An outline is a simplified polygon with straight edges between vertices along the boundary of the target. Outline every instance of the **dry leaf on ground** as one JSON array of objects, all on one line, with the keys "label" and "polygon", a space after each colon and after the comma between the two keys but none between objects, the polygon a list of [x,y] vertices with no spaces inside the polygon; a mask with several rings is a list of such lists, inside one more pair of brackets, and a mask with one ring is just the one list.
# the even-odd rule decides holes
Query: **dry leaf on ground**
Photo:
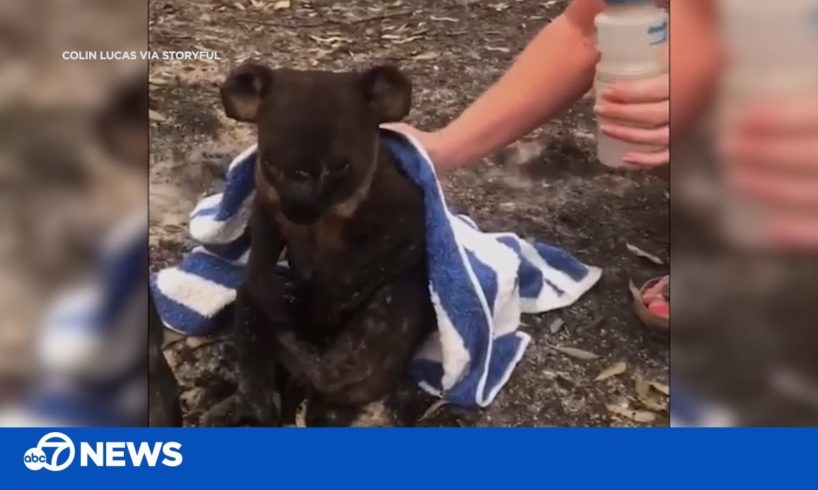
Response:
[{"label": "dry leaf on ground", "polygon": [[448,22],[455,23],[459,22],[459,20],[455,18],[449,17],[435,16],[433,15],[429,18],[433,21],[440,22]]},{"label": "dry leaf on ground", "polygon": [[169,119],[162,114],[158,112],[153,110],[149,110],[149,117],[150,121],[157,122],[165,122]]},{"label": "dry leaf on ground", "polygon": [[604,369],[595,379],[595,381],[602,381],[610,378],[616,376],[620,375],[626,372],[627,368],[627,363],[624,361],[620,361]]},{"label": "dry leaf on ground", "polygon": [[442,399],[437,401],[427,408],[421,416],[417,421],[417,423],[423,422],[433,415],[438,411],[444,406],[448,404],[448,402]]},{"label": "dry leaf on ground", "polygon": [[[657,382],[644,380],[641,376],[637,376],[635,380],[635,389],[637,400],[647,409],[659,412],[663,412],[667,410],[668,406],[668,401],[667,394],[661,390],[667,386]],[[658,385],[657,389],[654,385]]]},{"label": "dry leaf on ground", "polygon": [[419,61],[424,61],[431,60],[435,59],[439,57],[438,53],[433,51],[429,51],[424,53],[418,54],[412,57],[414,60]]},{"label": "dry leaf on ground", "polygon": [[663,394],[666,396],[670,396],[670,390],[668,385],[664,384],[654,381],[650,381],[648,382],[650,386],[650,387]]},{"label": "dry leaf on ground", "polygon": [[558,346],[554,346],[553,348],[558,351],[566,355],[582,360],[592,360],[600,358],[597,354],[577,348],[572,347]]},{"label": "dry leaf on ground", "polygon": [[657,265],[664,265],[664,261],[655,255],[645,251],[634,245],[627,243],[626,246],[629,252],[630,252],[638,257],[644,258]]}]

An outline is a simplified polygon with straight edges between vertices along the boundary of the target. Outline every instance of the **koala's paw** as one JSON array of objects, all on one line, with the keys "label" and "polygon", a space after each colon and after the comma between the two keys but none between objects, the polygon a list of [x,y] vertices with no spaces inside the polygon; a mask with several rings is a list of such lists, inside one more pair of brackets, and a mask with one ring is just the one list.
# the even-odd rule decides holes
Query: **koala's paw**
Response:
[{"label": "koala's paw", "polygon": [[258,426],[263,427],[280,425],[280,398],[278,393],[265,394],[257,393],[250,394],[238,391],[220,402],[203,414],[200,420],[200,426],[211,427]]}]

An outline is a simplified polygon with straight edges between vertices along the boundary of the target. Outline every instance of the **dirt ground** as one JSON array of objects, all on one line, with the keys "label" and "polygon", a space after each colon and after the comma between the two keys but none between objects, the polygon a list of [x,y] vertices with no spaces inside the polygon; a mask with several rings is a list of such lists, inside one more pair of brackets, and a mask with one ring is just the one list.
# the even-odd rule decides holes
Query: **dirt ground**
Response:
[{"label": "dirt ground", "polygon": [[[410,75],[415,85],[414,107],[409,120],[425,128],[438,127],[453,117],[497,78],[531,37],[564,8],[565,1],[516,0],[475,2],[467,0],[313,1],[151,0],[150,17],[151,50],[218,50],[220,62],[158,62],[151,70],[152,121],[151,126],[151,252],[154,271],[175,261],[191,246],[186,230],[187,214],[199,197],[219,187],[224,169],[233,155],[253,142],[253,129],[227,120],[220,109],[217,87],[231,66],[250,57],[263,59],[276,66],[340,70],[359,69],[380,62],[394,62]],[[616,173],[605,170],[594,159],[594,128],[590,99],[585,99],[517,146],[467,170],[458,171],[444,182],[447,199],[456,209],[472,216],[483,229],[516,233],[564,247],[588,263],[605,269],[600,283],[576,305],[560,311],[524,318],[525,329],[534,339],[512,379],[488,410],[470,410],[442,407],[421,421],[420,426],[564,426],[667,425],[665,396],[650,392],[647,401],[641,380],[668,384],[668,336],[644,330],[631,311],[627,287],[629,276],[638,282],[668,271],[628,252],[629,242],[668,261],[668,185],[662,178],[644,173]],[[230,392],[235,383],[232,346],[227,336],[210,339],[170,340],[165,350],[184,390],[185,423],[195,425],[202,410]],[[391,422],[411,425],[434,401],[406,384],[397,400],[413,414]],[[596,354],[598,358],[586,361],[560,353],[552,346],[572,346]],[[602,371],[622,361],[628,365],[624,373],[601,381],[594,380]],[[552,334],[551,326],[556,318],[564,319],[564,326]]]}]

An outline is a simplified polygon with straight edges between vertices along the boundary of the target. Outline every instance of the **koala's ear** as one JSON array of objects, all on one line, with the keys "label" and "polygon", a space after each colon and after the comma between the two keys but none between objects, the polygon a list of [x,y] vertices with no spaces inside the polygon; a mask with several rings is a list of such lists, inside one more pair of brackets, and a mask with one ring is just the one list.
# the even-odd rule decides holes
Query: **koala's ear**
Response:
[{"label": "koala's ear", "polygon": [[246,122],[255,122],[257,118],[259,107],[263,99],[269,92],[272,86],[274,77],[274,71],[266,65],[256,62],[247,62],[232,70],[220,88],[220,95],[226,115],[235,120]]},{"label": "koala's ear", "polygon": [[394,122],[400,121],[409,113],[411,106],[412,85],[410,80],[396,68],[391,66],[377,66],[368,70],[360,76],[365,98],[373,111],[379,123]]}]

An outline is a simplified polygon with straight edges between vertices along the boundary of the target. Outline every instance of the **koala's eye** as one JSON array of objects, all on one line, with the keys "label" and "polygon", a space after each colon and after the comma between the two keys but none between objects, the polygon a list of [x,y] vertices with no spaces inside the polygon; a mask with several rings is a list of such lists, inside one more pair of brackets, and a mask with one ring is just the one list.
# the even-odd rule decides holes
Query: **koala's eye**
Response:
[{"label": "koala's eye", "polygon": [[350,160],[346,158],[343,158],[332,161],[328,166],[328,170],[330,173],[335,175],[344,173],[350,169],[351,165]]}]

